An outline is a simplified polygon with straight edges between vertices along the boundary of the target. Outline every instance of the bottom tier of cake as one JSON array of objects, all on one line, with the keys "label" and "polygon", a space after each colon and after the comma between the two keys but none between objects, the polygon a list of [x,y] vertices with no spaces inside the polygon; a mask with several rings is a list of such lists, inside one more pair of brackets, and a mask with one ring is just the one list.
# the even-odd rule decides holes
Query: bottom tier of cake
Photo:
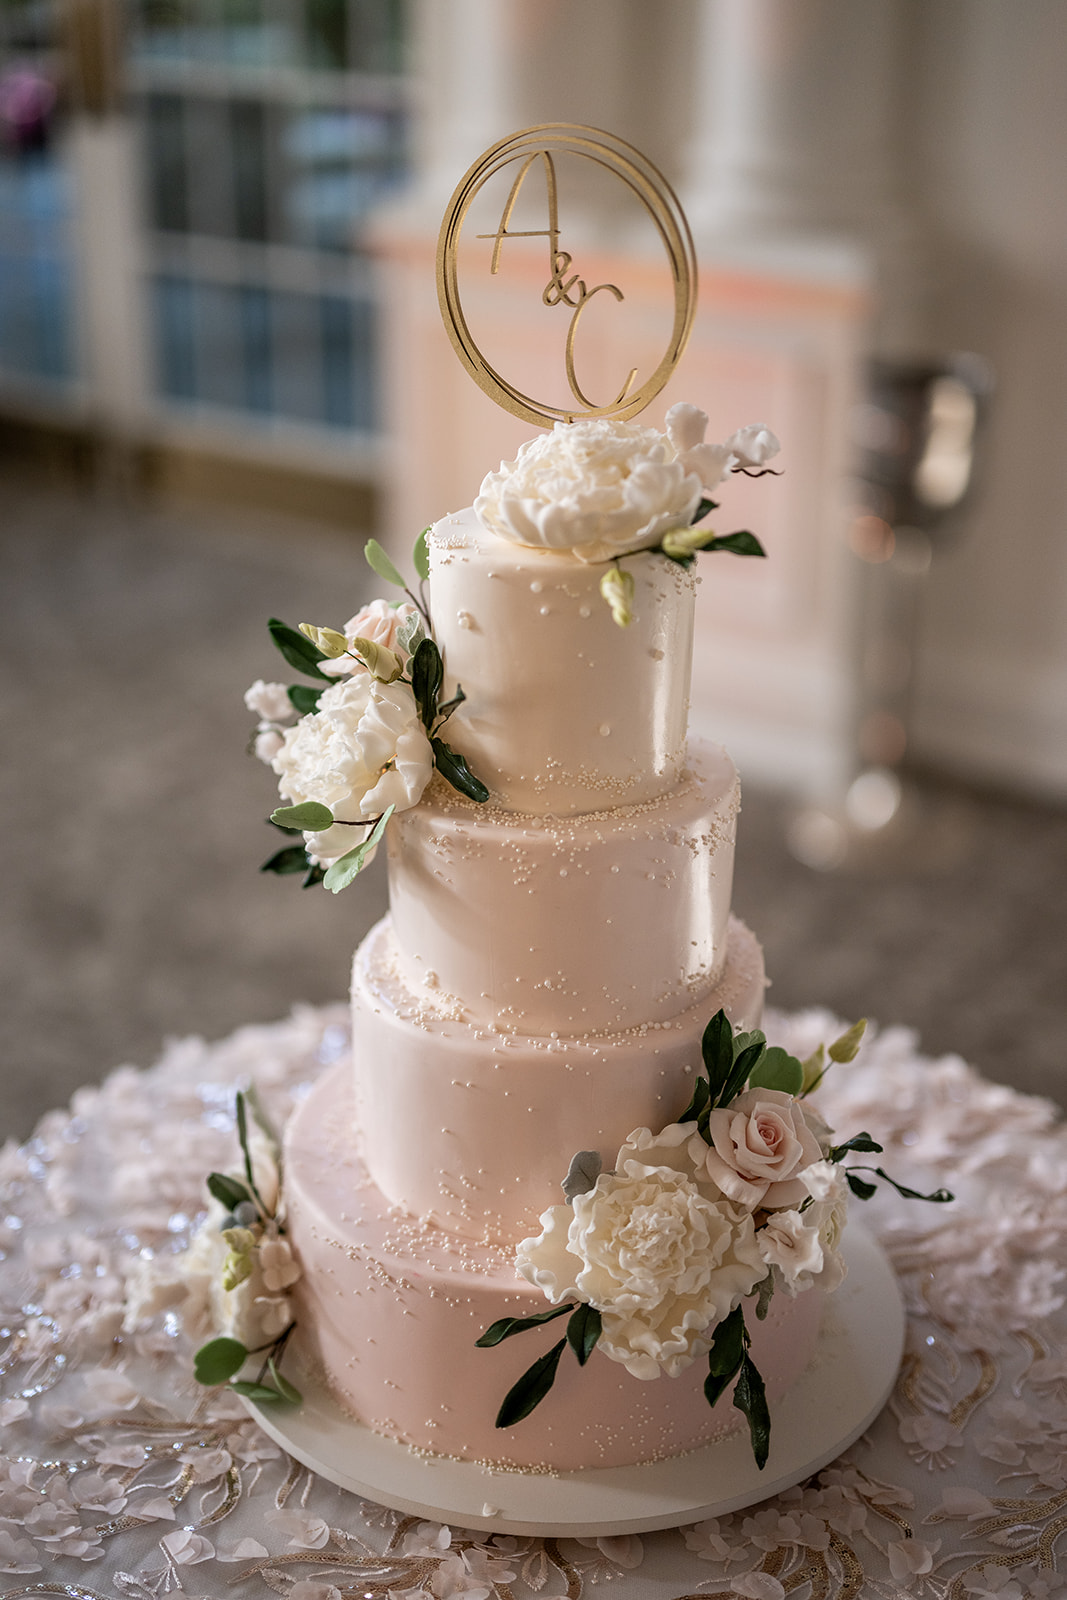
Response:
[{"label": "bottom tier of cake", "polygon": [[[726,1395],[712,1411],[702,1396],[707,1362],[697,1361],[679,1377],[642,1382],[596,1351],[584,1369],[565,1351],[555,1386],[532,1415],[506,1431],[494,1427],[500,1400],[522,1372],[560,1337],[560,1325],[534,1329],[491,1349],[476,1348],[476,1339],[501,1316],[528,1316],[545,1310],[545,1298],[515,1275],[512,1251],[460,1237],[390,1206],[367,1175],[358,1155],[350,1064],[343,1061],[318,1082],[291,1121],[286,1137],[285,1186],[289,1236],[304,1269],[296,1294],[299,1344],[306,1360],[322,1373],[341,1406],[366,1426],[425,1452],[529,1470],[572,1470],[663,1459],[706,1444],[743,1425]],[[776,1296],[766,1323],[752,1321],[753,1357],[763,1374],[771,1405],[808,1367],[818,1336],[822,1295],[813,1290],[792,1301]]]}]

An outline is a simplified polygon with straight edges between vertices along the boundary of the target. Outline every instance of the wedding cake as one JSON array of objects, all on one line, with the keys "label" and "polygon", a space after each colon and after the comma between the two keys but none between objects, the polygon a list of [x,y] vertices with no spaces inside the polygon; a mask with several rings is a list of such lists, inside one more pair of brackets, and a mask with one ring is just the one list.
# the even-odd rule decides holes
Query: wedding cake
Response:
[{"label": "wedding cake", "polygon": [[[729,469],[759,468],[777,446],[765,429],[743,429],[723,446],[703,444],[704,414],[680,405],[668,415],[667,432],[601,419],[559,425],[487,479],[474,507],[438,521],[422,545],[429,597],[425,624],[406,606],[363,610],[341,634],[307,627],[335,684],[319,700],[316,760],[296,761],[297,730],[270,748],[288,800],[333,802],[331,831],[306,833],[311,862],[326,871],[388,799],[389,914],[356,951],[352,984],[352,1057],[315,1085],[289,1125],[284,1152],[285,1229],[301,1275],[292,1292],[298,1342],[345,1409],[368,1426],[423,1451],[529,1469],[572,1469],[652,1460],[693,1448],[741,1425],[740,1411],[709,1407],[701,1390],[716,1328],[761,1282],[786,1284],[751,1330],[751,1357],[772,1402],[805,1370],[818,1334],[821,1292],[838,1282],[843,1183],[828,1176],[826,1130],[790,1096],[769,1088],[752,1118],[751,1159],[721,1161],[737,1127],[712,1140],[681,1114],[696,1092],[710,1019],[723,1013],[728,1062],[736,1029],[743,1049],[760,1020],[765,983],[761,947],[730,910],[739,781],[724,750],[686,738],[696,578],[692,552],[714,540],[688,526]],[[444,668],[436,705],[447,709],[449,744],[429,784],[407,748],[381,764],[382,793],[339,805],[344,696],[386,695],[410,676],[417,701],[424,688],[408,652],[429,627]],[[588,1340],[577,1361],[543,1358],[555,1391],[502,1427],[499,1401],[529,1362],[533,1340],[509,1339],[569,1307],[580,1307]],[[602,1317],[589,1275],[614,1270],[604,1251],[620,1253],[632,1281]],[[580,1211],[598,1241],[567,1277],[565,1230]],[[766,1223],[815,1208],[790,1242]],[[453,762],[478,782],[450,787]]]}]

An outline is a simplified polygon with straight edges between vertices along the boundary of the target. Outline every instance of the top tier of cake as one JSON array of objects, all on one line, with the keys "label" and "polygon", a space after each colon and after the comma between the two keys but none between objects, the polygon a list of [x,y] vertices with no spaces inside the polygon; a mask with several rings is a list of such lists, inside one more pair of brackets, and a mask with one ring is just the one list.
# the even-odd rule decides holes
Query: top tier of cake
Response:
[{"label": "top tier of cake", "polygon": [[576,815],[658,799],[676,785],[684,768],[696,578],[678,564],[645,552],[627,555],[625,566],[634,579],[633,621],[618,627],[599,589],[606,564],[585,564],[569,552],[513,545],[487,532],[470,508],[435,524],[428,539],[434,624],[445,662],[448,694],[460,683],[468,697],[446,734],[502,806],[531,815]]}]

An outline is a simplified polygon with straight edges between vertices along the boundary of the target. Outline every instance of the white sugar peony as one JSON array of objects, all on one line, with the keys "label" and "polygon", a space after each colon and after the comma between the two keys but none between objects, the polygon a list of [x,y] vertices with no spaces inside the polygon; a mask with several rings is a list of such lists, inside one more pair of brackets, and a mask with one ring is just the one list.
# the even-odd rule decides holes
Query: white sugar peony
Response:
[{"label": "white sugar peony", "polygon": [[615,1172],[602,1174],[590,1191],[541,1215],[542,1234],[522,1241],[517,1254],[517,1271],[555,1303],[572,1297],[601,1311],[602,1331],[597,1348],[641,1379],[676,1375],[710,1348],[714,1328],[766,1274],[751,1214],[726,1202],[690,1158],[694,1123],[671,1125],[655,1136],[645,1128],[634,1131],[619,1152]]},{"label": "white sugar peony", "polygon": [[318,709],[285,733],[283,746],[272,762],[282,797],[295,805],[312,800],[328,806],[339,823],[321,833],[305,835],[310,854],[325,866],[361,843],[366,831],[342,824],[376,819],[391,804],[404,811],[418,802],[433,771],[433,752],[420,720],[411,685],[400,681],[386,685],[362,671],[323,690]]},{"label": "white sugar peony", "polygon": [[[383,599],[376,599],[365,606],[344,625],[344,634],[351,650],[357,638],[367,639],[394,652],[403,667],[407,662],[409,653],[400,646],[397,636],[400,628],[417,614],[415,606],[407,601],[395,607]],[[367,669],[351,653],[321,662],[319,666],[324,675],[335,677],[363,673]]]},{"label": "white sugar peony", "polygon": [[741,429],[724,445],[703,442],[708,417],[694,405],[678,404],[667,413],[665,434],[636,424],[595,417],[555,425],[552,431],[522,445],[516,458],[485,478],[474,508],[485,529],[512,543],[568,551],[584,562],[606,561],[622,554],[656,546],[667,531],[688,526],[705,491],[713,490],[735,465],[750,465],[769,458],[778,448],[772,434],[760,424]]}]

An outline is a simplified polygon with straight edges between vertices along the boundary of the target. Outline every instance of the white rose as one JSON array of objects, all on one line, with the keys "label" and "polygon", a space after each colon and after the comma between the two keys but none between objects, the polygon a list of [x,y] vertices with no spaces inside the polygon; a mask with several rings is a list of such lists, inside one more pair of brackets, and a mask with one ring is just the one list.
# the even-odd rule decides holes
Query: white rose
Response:
[{"label": "white rose", "polygon": [[[345,624],[344,635],[351,649],[357,637],[370,640],[392,651],[398,658],[403,668],[410,654],[399,645],[397,635],[402,625],[417,614],[415,606],[407,601],[395,607],[383,599],[376,599],[365,606]],[[332,677],[364,672],[366,668],[350,654],[319,663],[320,671]]]},{"label": "white rose", "polygon": [[809,1191],[798,1176],[803,1169],[821,1160],[822,1152],[816,1137],[807,1124],[801,1104],[784,1091],[756,1087],[737,1097],[729,1106],[712,1111],[709,1120],[710,1148],[697,1133],[692,1138],[693,1161],[703,1159],[708,1177],[728,1198],[753,1209],[759,1206],[769,1209],[795,1206],[807,1197]]},{"label": "white rose", "polygon": [[556,1303],[570,1297],[592,1305],[602,1313],[602,1330],[598,1348],[640,1379],[674,1376],[710,1348],[714,1328],[766,1274],[750,1215],[726,1202],[701,1179],[688,1154],[693,1124],[673,1125],[657,1136],[642,1128],[634,1132],[620,1151],[615,1172],[602,1174],[589,1192],[543,1213],[541,1236],[522,1241],[517,1256],[517,1270]]},{"label": "white rose", "polygon": [[823,1268],[823,1253],[818,1226],[811,1226],[807,1219],[811,1213],[811,1208],[803,1215],[796,1210],[785,1210],[774,1213],[756,1235],[761,1255],[768,1267],[776,1267],[789,1294],[793,1295],[810,1286]]},{"label": "white rose", "polygon": [[296,715],[285,685],[275,682],[266,683],[260,678],[245,693],[244,700],[246,707],[266,723],[287,723]]},{"label": "white rose", "polygon": [[512,543],[569,551],[586,563],[607,560],[618,554],[655,546],[669,529],[689,524],[702,495],[701,479],[677,460],[668,438],[653,429],[602,418],[589,418],[570,423],[557,423],[552,431],[522,445],[516,459],[485,478],[474,508],[485,529]]},{"label": "white rose", "polygon": [[[272,763],[282,797],[295,804],[313,800],[328,806],[337,820],[350,823],[375,819],[391,804],[403,811],[418,802],[433,771],[433,756],[410,685],[399,681],[386,685],[361,672],[332,685],[322,693],[318,709],[286,732],[283,745]],[[316,857],[324,863],[348,852],[364,838],[364,830],[336,826],[314,837]]]}]

